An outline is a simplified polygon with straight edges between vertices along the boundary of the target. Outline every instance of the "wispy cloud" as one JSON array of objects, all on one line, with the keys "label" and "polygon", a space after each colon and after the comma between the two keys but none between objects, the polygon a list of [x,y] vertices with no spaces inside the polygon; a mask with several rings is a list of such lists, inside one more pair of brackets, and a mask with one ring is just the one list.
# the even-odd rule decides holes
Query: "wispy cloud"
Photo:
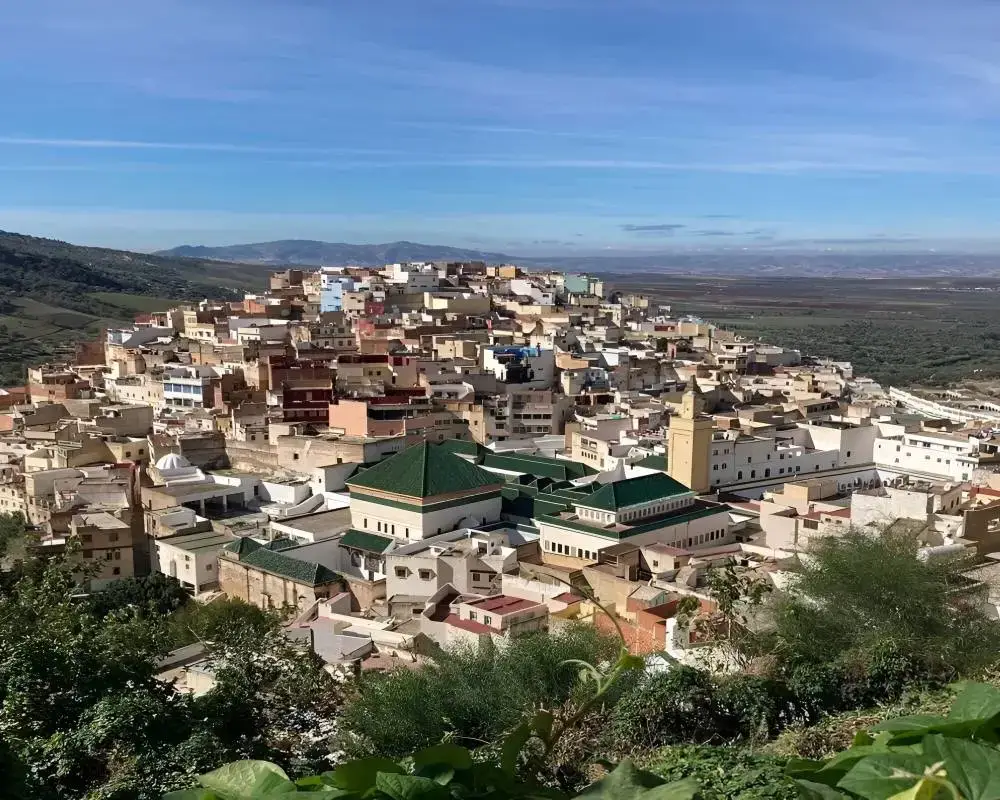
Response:
[{"label": "wispy cloud", "polygon": [[258,154],[350,154],[399,155],[401,151],[345,148],[326,148],[292,145],[286,146],[224,142],[186,142],[97,139],[19,137],[13,136],[0,136],[0,146],[17,146],[56,149],[199,151],[208,152]]},{"label": "wispy cloud", "polygon": [[683,229],[688,226],[683,224],[673,223],[668,223],[664,224],[623,224],[620,226],[622,231],[633,233],[661,233],[669,235],[679,230]]}]

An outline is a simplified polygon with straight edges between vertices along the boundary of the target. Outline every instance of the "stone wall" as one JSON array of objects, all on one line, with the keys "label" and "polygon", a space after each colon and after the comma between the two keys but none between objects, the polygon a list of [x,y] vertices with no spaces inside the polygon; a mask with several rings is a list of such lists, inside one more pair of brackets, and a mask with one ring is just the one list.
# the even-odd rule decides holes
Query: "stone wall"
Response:
[{"label": "stone wall", "polygon": [[230,597],[236,597],[261,608],[273,608],[294,607],[301,610],[320,599],[325,599],[341,591],[341,585],[339,581],[315,587],[307,586],[285,577],[272,574],[230,558],[219,557],[219,588]]}]

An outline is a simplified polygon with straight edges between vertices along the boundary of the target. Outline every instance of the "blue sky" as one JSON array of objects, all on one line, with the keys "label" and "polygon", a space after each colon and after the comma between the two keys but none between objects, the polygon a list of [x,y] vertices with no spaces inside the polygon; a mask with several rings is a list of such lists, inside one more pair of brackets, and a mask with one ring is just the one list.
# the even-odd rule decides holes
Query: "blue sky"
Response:
[{"label": "blue sky", "polygon": [[990,0],[754,0],[40,0],[0,3],[0,229],[136,249],[296,238],[367,242],[407,239],[520,254],[719,249],[1000,249],[1000,5]]}]

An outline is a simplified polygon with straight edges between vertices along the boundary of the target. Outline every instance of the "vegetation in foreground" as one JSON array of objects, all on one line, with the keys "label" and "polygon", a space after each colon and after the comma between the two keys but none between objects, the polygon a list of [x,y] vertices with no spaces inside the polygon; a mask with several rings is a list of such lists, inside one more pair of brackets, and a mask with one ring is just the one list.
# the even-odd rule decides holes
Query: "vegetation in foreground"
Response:
[{"label": "vegetation in foreground", "polygon": [[[190,601],[169,578],[129,580],[84,601],[73,598],[74,570],[64,559],[39,560],[17,543],[24,533],[21,519],[0,515],[0,543],[7,552],[0,590],[0,769],[10,777],[4,789],[17,800],[152,800],[232,761],[271,761],[276,788],[316,775],[299,790],[344,792],[322,776],[346,756],[370,765],[392,762],[409,777],[428,778],[453,795],[484,796],[500,788],[475,782],[479,767],[443,766],[436,759],[466,749],[472,762],[502,770],[516,743],[515,784],[501,790],[520,796],[571,796],[587,791],[612,763],[635,762],[659,779],[625,766],[631,780],[666,795],[674,781],[695,779],[699,798],[785,799],[795,787],[782,774],[786,762],[803,756],[819,758],[850,745],[855,732],[882,720],[886,712],[858,710],[895,702],[894,711],[951,703],[945,685],[958,678],[981,674],[998,652],[997,629],[962,597],[957,563],[920,563],[908,541],[847,534],[817,547],[796,578],[802,594],[760,593],[739,573],[720,573],[713,578],[732,601],[721,604],[731,633],[719,646],[747,669],[724,677],[683,666],[653,673],[587,625],[514,641],[509,648],[445,653],[425,667],[370,677],[347,687],[333,681],[314,657],[289,645],[280,634],[280,617],[235,601],[202,605]],[[155,679],[158,658],[172,646],[204,641],[215,668],[216,688],[198,698],[179,694]],[[923,692],[917,706],[905,699]]]}]

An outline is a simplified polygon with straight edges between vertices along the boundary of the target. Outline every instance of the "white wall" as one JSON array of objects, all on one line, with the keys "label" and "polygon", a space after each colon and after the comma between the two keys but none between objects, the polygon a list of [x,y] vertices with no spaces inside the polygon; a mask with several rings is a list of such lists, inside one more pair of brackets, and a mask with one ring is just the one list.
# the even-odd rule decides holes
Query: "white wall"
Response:
[{"label": "white wall", "polygon": [[[723,512],[715,515],[703,517],[628,537],[622,540],[637,546],[658,543],[684,548],[726,543],[729,534],[730,522],[728,513]],[[558,527],[550,523],[539,521],[540,543],[543,552],[564,555],[553,549],[553,545],[559,544],[570,548],[570,556],[593,559],[593,556],[577,556],[578,551],[596,553],[605,548],[620,543],[617,539],[592,533]],[[712,541],[707,538],[708,532],[723,530],[723,536]]]},{"label": "white wall", "polygon": [[351,499],[352,526],[360,530],[412,540],[422,539],[460,527],[470,527],[460,523],[470,518],[475,520],[475,525],[498,521],[501,513],[501,497],[492,498],[422,513],[380,504],[353,495]]}]

